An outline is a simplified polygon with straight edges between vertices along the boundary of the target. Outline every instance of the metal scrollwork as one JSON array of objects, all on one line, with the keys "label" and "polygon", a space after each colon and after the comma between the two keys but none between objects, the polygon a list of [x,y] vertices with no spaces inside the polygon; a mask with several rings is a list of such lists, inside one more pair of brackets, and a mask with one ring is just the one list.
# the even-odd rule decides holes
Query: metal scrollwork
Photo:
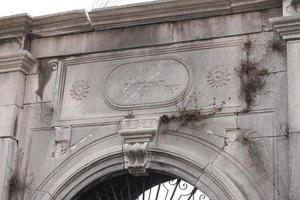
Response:
[{"label": "metal scrollwork", "polygon": [[128,174],[123,175],[115,177],[109,180],[99,183],[93,187],[76,196],[73,200],[87,200],[85,199],[94,200],[158,200],[211,200],[197,188],[190,184],[178,178],[173,178],[165,175],[151,172],[148,176],[132,176]]}]

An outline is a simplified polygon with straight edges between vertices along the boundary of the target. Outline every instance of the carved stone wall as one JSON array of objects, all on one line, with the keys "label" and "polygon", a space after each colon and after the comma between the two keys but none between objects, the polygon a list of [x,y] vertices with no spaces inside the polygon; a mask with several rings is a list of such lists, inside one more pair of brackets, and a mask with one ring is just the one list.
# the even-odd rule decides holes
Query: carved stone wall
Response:
[{"label": "carved stone wall", "polygon": [[[25,189],[18,193],[23,200],[70,200],[90,184],[126,173],[136,176],[147,175],[150,170],[183,179],[200,189],[211,199],[234,200],[278,200],[297,199],[295,189],[290,199],[289,164],[289,132],[287,88],[288,77],[287,70],[287,57],[294,58],[298,51],[294,43],[290,42],[292,48],[288,52],[283,46],[280,52],[271,47],[275,38],[269,18],[282,16],[281,2],[273,0],[248,1],[242,0],[226,1],[176,0],[156,2],[87,12],[81,10],[34,18],[24,15],[0,18],[0,129],[0,153],[5,155],[5,165],[0,165],[0,198],[8,200],[9,182],[8,172],[13,163],[16,149],[24,151],[23,161],[19,170],[27,184]],[[242,85],[238,70],[242,60],[249,58],[263,69],[264,87],[255,94],[250,111],[244,112],[245,102],[242,96]],[[285,40],[292,40],[297,32],[291,32],[280,20],[274,24]],[[190,110],[197,110],[197,121],[191,114]],[[299,180],[296,174],[293,179],[293,187]],[[292,17],[288,21],[295,25],[298,21]],[[217,112],[211,111],[221,105]],[[121,16],[118,21],[115,16]]]}]

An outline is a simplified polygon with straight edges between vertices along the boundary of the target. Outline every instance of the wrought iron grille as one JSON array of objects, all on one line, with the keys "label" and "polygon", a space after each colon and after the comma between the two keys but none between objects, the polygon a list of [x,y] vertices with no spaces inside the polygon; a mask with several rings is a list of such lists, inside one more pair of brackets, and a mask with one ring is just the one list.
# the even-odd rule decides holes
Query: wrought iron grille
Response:
[{"label": "wrought iron grille", "polygon": [[86,188],[73,198],[72,200],[209,200],[209,198],[198,189],[190,184],[180,179],[156,173],[152,173],[147,176],[143,176],[137,177],[127,174],[115,177],[105,181],[99,183],[95,183],[91,186]]}]

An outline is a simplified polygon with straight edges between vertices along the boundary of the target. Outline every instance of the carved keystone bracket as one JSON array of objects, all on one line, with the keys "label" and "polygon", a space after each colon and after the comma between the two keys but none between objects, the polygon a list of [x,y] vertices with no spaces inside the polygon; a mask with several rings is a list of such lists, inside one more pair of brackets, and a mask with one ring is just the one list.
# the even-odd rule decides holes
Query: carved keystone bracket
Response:
[{"label": "carved keystone bracket", "polygon": [[147,149],[149,142],[151,142],[154,136],[158,132],[160,117],[153,117],[151,118],[144,118],[124,119],[121,123],[121,127],[119,131],[118,131],[120,135],[124,138],[124,145],[123,149],[125,164],[125,168],[129,170],[129,173],[135,176],[146,175],[146,165],[148,160],[148,156]]},{"label": "carved keystone bracket", "polygon": [[125,168],[128,169],[130,174],[137,176],[146,174],[146,165],[148,157],[147,150],[148,143],[146,142],[144,143],[139,143],[129,144],[125,144],[124,147],[125,164]]},{"label": "carved keystone bracket", "polygon": [[69,148],[70,144],[71,132],[71,127],[55,127],[55,134],[56,134],[54,146],[53,157],[59,157],[65,154]]}]

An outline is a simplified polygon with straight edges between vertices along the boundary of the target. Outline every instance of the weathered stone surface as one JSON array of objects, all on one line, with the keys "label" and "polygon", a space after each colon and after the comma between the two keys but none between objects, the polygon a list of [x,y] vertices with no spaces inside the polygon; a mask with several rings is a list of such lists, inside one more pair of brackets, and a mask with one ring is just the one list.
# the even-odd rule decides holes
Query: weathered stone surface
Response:
[{"label": "weathered stone surface", "polygon": [[255,12],[251,13],[246,13],[215,17],[213,17],[202,19],[184,21],[174,22],[174,42],[178,42],[191,40],[204,39],[214,38],[228,36],[238,35],[242,34],[260,32],[262,27],[261,16],[261,12]]},{"label": "weathered stone surface", "polygon": [[[268,13],[268,11],[261,12],[263,13],[258,12],[238,14],[221,17],[215,17],[186,21],[174,22],[174,33],[173,30],[173,24],[171,23],[158,24],[130,27],[122,29],[115,29],[98,32],[87,33],[46,38],[36,39],[32,41],[31,47],[33,54],[37,57],[45,57],[62,55],[103,51],[118,49],[125,49],[129,48],[167,44],[174,42],[180,42],[198,39],[203,39],[245,34],[248,33],[260,32],[264,25],[261,23],[263,15]],[[205,29],[201,28],[205,25]]]},{"label": "weathered stone surface", "polygon": [[43,37],[60,35],[64,35],[73,33],[88,32],[93,30],[93,28],[90,24],[88,17],[85,10],[73,10],[75,11],[71,11],[60,13],[54,14],[41,16],[37,17],[34,17],[33,20],[31,27],[31,31],[35,34],[35,37]]},{"label": "weathered stone surface", "polygon": [[[86,56],[79,59],[71,58],[63,61],[62,70],[66,72],[65,80],[60,84],[59,90],[58,107],[60,107],[57,120],[74,119],[81,119],[94,117],[123,116],[127,114],[129,110],[134,110],[135,114],[150,112],[144,109],[152,105],[152,109],[164,106],[169,106],[161,109],[171,111],[177,106],[186,104],[189,98],[197,97],[199,106],[204,108],[214,103],[221,104],[224,100],[227,106],[240,106],[241,102],[239,98],[239,88],[234,86],[240,83],[235,73],[235,68],[240,58],[240,46],[243,40],[241,37],[225,40],[216,40],[213,42],[200,42],[192,44],[179,45],[175,45],[168,48],[159,48],[160,56],[155,55],[157,50],[148,49],[132,50],[117,53],[111,53],[99,54],[92,56]],[[140,96],[132,102],[126,103],[124,95],[118,91],[118,98],[114,97],[116,90],[110,87],[116,87],[120,92],[122,84],[140,82],[145,80],[144,76],[148,74],[152,76],[147,78],[151,81],[157,76],[163,85],[146,85],[151,87],[147,89],[144,95],[149,95],[148,99]],[[107,102],[106,96],[120,103],[112,108],[111,102]],[[118,61],[116,57],[134,55],[134,57],[130,59]],[[187,96],[184,103],[178,103],[180,100],[179,95]],[[127,95],[142,95],[134,91],[138,88],[133,88],[132,92]],[[148,59],[140,59],[138,55],[149,55]],[[165,88],[174,85],[179,84],[178,88]],[[127,67],[131,66],[127,63],[134,63],[128,72]],[[149,68],[149,63],[156,66],[157,68]],[[155,75],[163,69],[163,75]],[[229,92],[225,92],[224,88],[231,88]],[[216,55],[221,59],[219,60],[213,59]],[[121,69],[121,73],[113,73]],[[169,90],[169,89],[177,89],[178,91]],[[141,89],[145,89],[145,83]],[[227,52],[231,52],[229,57]],[[180,73],[179,77],[176,73]],[[160,88],[158,91],[156,87]],[[125,111],[118,111],[120,109]]]},{"label": "weathered stone surface", "polygon": [[1,129],[0,133],[0,137],[17,137],[18,132],[21,119],[21,110],[18,106],[12,105],[9,105],[5,106],[0,106],[0,129]]},{"label": "weathered stone surface", "polygon": [[[228,14],[231,12],[230,7],[230,2],[223,0],[208,0],[204,1],[192,0],[187,2],[179,1],[157,1],[150,4],[139,4],[120,7],[114,7],[103,10],[103,9],[94,10],[89,13],[91,20],[92,25],[98,30],[120,27],[132,26],[150,23],[162,22],[195,18],[211,16]],[[117,18],[113,17],[116,15],[120,17]],[[182,10],[182,6],[186,7]]]},{"label": "weathered stone surface", "polygon": [[24,74],[28,74],[33,73],[36,68],[37,64],[37,60],[27,51],[25,50],[21,50],[23,51],[14,52],[3,54],[0,55],[0,73],[11,72],[20,71],[24,73]]},{"label": "weathered stone surface", "polygon": [[16,51],[22,48],[22,42],[20,37],[18,38],[8,39],[4,40],[0,40],[0,54],[7,54],[5,53]]},{"label": "weathered stone surface", "polygon": [[14,15],[0,18],[0,39],[14,38],[18,37],[23,36],[30,30],[30,25],[32,21],[32,17],[26,14],[21,14],[17,15]]},{"label": "weathered stone surface", "polygon": [[[183,179],[202,190],[210,199],[239,200],[297,200],[299,196],[297,188],[299,181],[298,142],[299,126],[298,119],[299,95],[297,91],[298,79],[299,43],[293,40],[298,38],[298,16],[276,19],[273,24],[288,42],[287,55],[284,48],[281,52],[271,50],[269,43],[274,37],[267,19],[274,16],[280,16],[279,2],[274,0],[234,0],[230,1],[200,0],[184,1],[183,0],[155,2],[123,7],[95,10],[90,12],[91,24],[83,10],[31,18],[25,15],[0,19],[0,26],[13,28],[0,31],[0,82],[6,84],[0,84],[0,153],[10,150],[2,140],[12,137],[18,138],[18,147],[25,152],[24,170],[33,180],[23,199],[30,200],[71,199],[81,191],[97,182],[122,174],[144,175],[154,171]],[[241,96],[241,83],[238,71],[241,61],[247,59],[247,49],[249,59],[255,59],[268,73],[264,74],[265,86],[257,94],[249,112],[243,110],[244,100]],[[17,48],[28,49],[19,38],[31,30],[27,39],[31,41],[31,54],[25,51],[16,52]],[[0,193],[6,195],[8,190],[3,181],[7,176],[2,175],[0,182],[6,191]],[[8,172],[10,166],[0,166],[0,175]],[[37,71],[33,70],[38,62],[32,55],[39,58]],[[7,52],[10,47],[12,52],[4,56],[1,52]],[[160,123],[163,115],[167,115],[164,122]],[[7,157],[7,163],[14,161]],[[11,35],[9,41],[5,35]]]},{"label": "weathered stone surface", "polygon": [[[48,130],[46,131],[38,131],[32,134],[29,152],[30,152],[28,160],[28,171],[27,169],[28,174],[32,174],[33,178],[33,180],[31,184],[31,188],[35,188],[30,190],[29,190],[27,194],[27,198],[30,199],[32,194],[34,194],[36,189],[44,178],[50,173],[54,170],[54,163],[52,159],[52,155],[53,151],[52,151],[54,144],[54,139],[55,137],[54,130]],[[47,195],[47,192],[42,191],[37,191],[45,196],[45,192]]]},{"label": "weathered stone surface", "polygon": [[120,49],[135,48],[144,46],[155,45],[159,45],[172,42],[172,29],[173,25],[168,23],[162,24],[131,27],[124,29],[115,29],[104,31],[79,34],[37,39],[33,40],[32,45],[32,52],[37,58],[44,57],[72,54],[105,51],[116,49]]},{"label": "weathered stone surface", "polygon": [[299,39],[300,37],[300,30],[299,15],[291,15],[293,16],[281,17],[272,18],[271,17],[270,22],[277,33],[285,40],[292,40]]},{"label": "weathered stone surface", "polygon": [[261,9],[265,9],[277,7],[281,7],[281,2],[277,0],[259,0],[255,1],[249,0],[232,0],[231,4],[232,10],[233,13],[249,11]]},{"label": "weathered stone surface", "polygon": [[262,13],[262,25],[263,31],[270,31],[272,30],[272,26],[269,21],[270,18],[273,18],[282,16],[282,8],[276,8],[268,10],[267,10],[263,12]]},{"label": "weathered stone surface", "polygon": [[14,105],[21,106],[23,105],[24,91],[24,86],[25,78],[24,74],[20,72],[15,72],[17,73],[0,73],[0,97],[1,95],[0,101],[0,105]]},{"label": "weathered stone surface", "polygon": [[14,162],[15,156],[17,149],[17,142],[14,140],[10,138],[2,138],[0,135],[0,153],[1,157],[0,174],[0,198],[3,199],[8,199],[9,195],[9,181],[13,171],[14,167]]}]

